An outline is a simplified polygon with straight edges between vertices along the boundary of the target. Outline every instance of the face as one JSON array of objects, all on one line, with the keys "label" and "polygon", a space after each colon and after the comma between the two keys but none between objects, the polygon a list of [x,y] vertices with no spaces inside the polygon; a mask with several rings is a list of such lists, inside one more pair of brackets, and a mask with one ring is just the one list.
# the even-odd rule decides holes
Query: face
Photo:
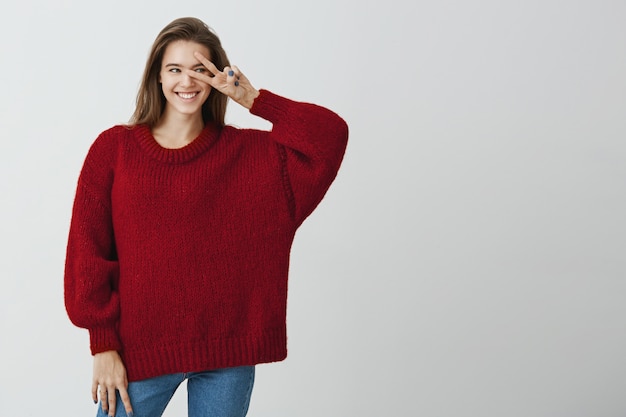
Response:
[{"label": "face", "polygon": [[211,89],[209,85],[193,78],[186,74],[185,70],[208,73],[206,69],[194,56],[194,52],[199,52],[210,58],[208,49],[204,46],[194,42],[181,40],[172,42],[167,46],[163,56],[159,78],[166,101],[166,112],[174,112],[189,116],[196,116],[201,114],[202,105],[208,97]]}]

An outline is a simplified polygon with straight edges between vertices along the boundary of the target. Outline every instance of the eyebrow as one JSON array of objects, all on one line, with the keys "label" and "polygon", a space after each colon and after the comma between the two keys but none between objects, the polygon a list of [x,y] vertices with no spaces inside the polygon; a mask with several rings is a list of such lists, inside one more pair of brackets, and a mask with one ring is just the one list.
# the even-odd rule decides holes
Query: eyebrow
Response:
[{"label": "eyebrow", "polygon": [[[180,64],[174,63],[169,63],[165,65],[166,69],[168,67],[183,67],[185,66]],[[200,63],[197,64],[191,67],[192,68],[202,67],[204,66]]]}]

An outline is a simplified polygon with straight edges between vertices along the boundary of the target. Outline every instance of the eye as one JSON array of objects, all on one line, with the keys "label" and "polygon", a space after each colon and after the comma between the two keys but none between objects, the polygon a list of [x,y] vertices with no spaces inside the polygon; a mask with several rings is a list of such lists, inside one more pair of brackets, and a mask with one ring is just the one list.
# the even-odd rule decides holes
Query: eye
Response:
[{"label": "eye", "polygon": [[178,68],[171,68],[170,67],[169,72],[175,73],[179,73],[182,71]]},{"label": "eye", "polygon": [[204,68],[199,68],[201,67],[197,68],[196,67],[195,72],[201,73],[205,73],[206,71],[206,69]]}]

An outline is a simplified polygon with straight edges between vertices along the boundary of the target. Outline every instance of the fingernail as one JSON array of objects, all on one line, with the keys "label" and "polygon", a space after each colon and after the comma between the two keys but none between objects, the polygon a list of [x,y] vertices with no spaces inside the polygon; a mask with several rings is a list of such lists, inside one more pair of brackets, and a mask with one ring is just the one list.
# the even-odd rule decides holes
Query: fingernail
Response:
[{"label": "fingernail", "polygon": [[96,400],[94,400],[94,404],[98,404],[98,401]]},{"label": "fingernail", "polygon": [[234,71],[230,70],[229,70],[228,74],[229,76],[233,76],[234,75]]},{"label": "fingernail", "polygon": [[237,86],[239,86],[239,81],[235,81],[234,85]]},{"label": "fingernail", "polygon": [[134,417],[134,416],[133,412],[129,412],[131,413],[128,413],[128,417]]}]

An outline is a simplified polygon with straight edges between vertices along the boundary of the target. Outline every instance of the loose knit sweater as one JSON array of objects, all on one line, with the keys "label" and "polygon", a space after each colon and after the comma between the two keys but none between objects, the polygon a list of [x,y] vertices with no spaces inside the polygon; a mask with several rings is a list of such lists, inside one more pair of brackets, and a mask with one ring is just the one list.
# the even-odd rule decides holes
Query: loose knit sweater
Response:
[{"label": "loose knit sweater", "polygon": [[208,123],[198,137],[181,149],[165,149],[157,143],[146,125],[116,126],[101,133],[90,148],[79,177],[69,233],[65,272],[65,305],[72,323],[89,330],[91,354],[116,349],[122,356],[130,382],[165,374],[280,361],[286,357],[286,301],[290,250],[296,230],[320,202],[337,173],[344,154],[348,133],[347,124],[334,112],[312,104],[295,102],[262,89],[249,111],[273,123],[271,131],[216,126]]}]

